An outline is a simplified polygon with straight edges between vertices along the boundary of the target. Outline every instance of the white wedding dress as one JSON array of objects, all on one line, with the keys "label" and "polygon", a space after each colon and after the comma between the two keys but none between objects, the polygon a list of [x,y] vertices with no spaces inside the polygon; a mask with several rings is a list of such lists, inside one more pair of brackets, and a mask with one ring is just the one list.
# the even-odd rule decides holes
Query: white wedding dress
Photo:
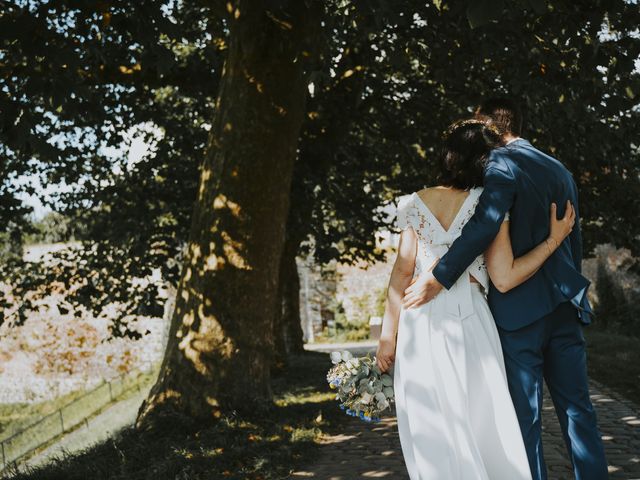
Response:
[{"label": "white wedding dress", "polygon": [[[508,388],[499,336],[484,293],[488,287],[489,278],[481,255],[471,265],[451,288],[440,293],[430,302],[419,307],[401,311],[397,335],[396,357],[391,372],[393,377],[398,427],[402,451],[411,480],[511,480],[532,479],[519,426]],[[400,229],[413,228],[419,238],[414,277],[430,268],[436,259],[443,256],[474,212],[482,188],[473,188],[447,232],[416,193],[399,198],[397,224]],[[482,286],[470,281],[471,274]]]}]

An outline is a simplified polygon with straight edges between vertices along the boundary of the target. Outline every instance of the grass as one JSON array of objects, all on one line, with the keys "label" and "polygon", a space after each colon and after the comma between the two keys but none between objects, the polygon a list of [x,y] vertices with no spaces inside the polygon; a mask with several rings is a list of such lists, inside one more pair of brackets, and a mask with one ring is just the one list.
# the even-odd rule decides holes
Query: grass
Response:
[{"label": "grass", "polygon": [[614,333],[604,332],[591,327],[586,327],[585,332],[587,343],[588,368],[590,377],[607,386],[614,391],[640,405],[640,339]]},{"label": "grass", "polygon": [[110,480],[175,479],[194,480],[227,479],[271,480],[288,478],[294,469],[313,459],[317,453],[316,442],[323,430],[335,427],[344,415],[337,407],[333,393],[327,387],[325,373],[331,365],[326,353],[306,352],[293,360],[289,371],[273,379],[275,402],[272,415],[253,418],[225,417],[214,425],[204,428],[186,418],[177,417],[167,421],[162,430],[145,433],[127,429],[109,441],[94,446],[78,454],[62,456],[39,468],[21,472],[12,472],[9,478],[17,480]]},{"label": "grass", "polygon": [[78,390],[49,401],[34,403],[22,403],[0,404],[0,438],[6,438],[28,426],[43,417],[50,414],[84,394],[85,390]]},{"label": "grass", "polygon": [[370,340],[370,329],[368,321],[352,322],[345,322],[337,322],[337,328],[332,328],[326,327],[318,334],[314,338],[314,343],[339,343],[363,341]]},{"label": "grass", "polygon": [[[0,439],[4,439],[29,426],[36,422],[40,419],[54,412],[86,394],[88,390],[82,389],[64,395],[54,399],[43,402],[33,403],[22,403],[0,404]],[[153,372],[140,375],[133,384],[129,386],[128,390],[115,397],[114,401],[121,400],[130,396],[135,388],[147,388],[155,379],[158,372]]]}]

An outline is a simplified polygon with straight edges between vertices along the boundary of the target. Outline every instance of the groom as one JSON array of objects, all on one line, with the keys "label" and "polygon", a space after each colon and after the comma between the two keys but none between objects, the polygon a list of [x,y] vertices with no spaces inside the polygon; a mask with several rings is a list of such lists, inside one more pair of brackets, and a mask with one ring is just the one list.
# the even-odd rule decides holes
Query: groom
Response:
[{"label": "groom", "polygon": [[[500,333],[510,391],[517,414],[534,480],[542,480],[547,478],[542,446],[542,391],[544,378],[549,389],[572,462],[576,480],[602,480],[608,478],[607,465],[594,410],[589,397],[585,348],[582,326],[590,323],[591,310],[585,293],[590,282],[581,275],[582,243],[579,221],[573,231],[533,277],[521,285],[503,294],[491,285],[488,294],[489,303]],[[560,162],[536,149],[526,140],[519,137],[522,126],[522,114],[515,103],[507,99],[492,99],[480,106],[476,114],[487,118],[502,132],[506,145],[492,151],[485,171],[484,188],[475,212],[449,250],[430,273],[424,275],[406,290],[405,306],[415,306],[429,301],[444,288],[450,288],[476,257],[484,252],[495,237],[506,213],[510,211],[510,233],[514,257],[521,256],[546,238],[549,232],[548,211],[553,201],[561,211],[569,199],[578,213],[578,197],[576,185],[570,173]]]}]

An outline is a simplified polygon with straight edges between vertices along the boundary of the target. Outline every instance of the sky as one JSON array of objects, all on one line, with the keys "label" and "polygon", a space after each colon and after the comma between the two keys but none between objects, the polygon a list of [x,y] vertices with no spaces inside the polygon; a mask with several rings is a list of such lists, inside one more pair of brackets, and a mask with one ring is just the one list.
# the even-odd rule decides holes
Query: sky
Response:
[{"label": "sky", "polygon": [[[22,175],[15,180],[15,185],[22,185],[30,183],[34,186],[37,193],[34,195],[30,195],[23,193],[16,195],[27,205],[33,207],[33,216],[34,220],[40,219],[52,210],[43,204],[40,198],[48,198],[53,192],[67,191],[71,191],[73,187],[65,184],[59,184],[43,185],[38,175]],[[125,140],[120,148],[113,148],[103,149],[104,153],[113,158],[121,158],[126,154],[126,166],[130,167],[145,157],[153,152],[154,143],[145,142],[143,136],[139,130],[134,129],[125,134]],[[161,135],[158,129],[148,125],[144,126],[138,128],[155,130],[154,134],[157,140]],[[118,166],[114,169],[114,173],[119,173],[119,161]]]}]

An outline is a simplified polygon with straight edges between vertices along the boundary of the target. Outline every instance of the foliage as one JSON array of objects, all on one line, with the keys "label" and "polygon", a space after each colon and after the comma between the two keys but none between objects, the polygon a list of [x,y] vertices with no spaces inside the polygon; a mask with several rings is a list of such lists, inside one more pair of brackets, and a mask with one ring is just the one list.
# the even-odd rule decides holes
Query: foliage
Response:
[{"label": "foliage", "polygon": [[[465,28],[454,6],[438,9],[428,4],[410,4],[390,22],[358,43],[353,30],[337,33],[346,37],[341,53],[341,64],[325,83],[315,84],[315,91],[328,92],[325,98],[317,98],[321,111],[312,107],[308,123],[317,122],[311,144],[303,137],[301,161],[316,168],[327,165],[311,176],[306,192],[310,199],[313,246],[321,262],[333,257],[351,261],[370,256],[372,232],[386,224],[375,208],[401,192],[411,191],[432,183],[438,168],[437,152],[442,130],[452,120],[467,115],[486,95],[509,94],[524,104],[527,120],[524,136],[568,165],[579,182],[586,253],[590,253],[595,245],[608,241],[639,251],[637,223],[629,212],[637,209],[639,154],[633,133],[639,128],[638,90],[640,79],[634,63],[640,54],[640,39],[633,33],[640,18],[637,8],[624,2],[601,4],[586,10],[570,3],[552,2],[553,14],[538,16],[513,8],[503,14],[500,21],[472,30]],[[328,87],[354,81],[359,76],[361,93],[353,102]],[[308,203],[296,202],[297,209]]]},{"label": "foliage", "polygon": [[[222,22],[206,7],[190,4],[171,11],[163,2],[130,2],[115,1],[84,5],[66,2],[19,2],[9,7],[0,18],[3,62],[0,77],[8,87],[0,105],[6,127],[2,131],[3,185],[23,185],[20,194],[34,193],[33,181],[16,183],[11,180],[26,174],[44,184],[74,185],[43,198],[44,204],[62,212],[71,224],[84,226],[77,234],[81,246],[52,254],[47,264],[33,265],[14,260],[2,265],[2,276],[14,287],[13,298],[23,301],[25,311],[34,306],[25,294],[34,289],[38,295],[47,295],[53,277],[73,291],[67,300],[71,308],[87,307],[99,313],[106,304],[117,301],[127,306],[113,324],[114,334],[133,334],[125,325],[127,314],[163,308],[158,292],[165,282],[176,283],[182,246],[188,229],[198,175],[198,164],[207,136],[207,119],[216,94],[221,53],[226,47],[221,36]],[[145,138],[151,145],[151,151],[135,162],[127,154],[132,144]],[[154,281],[148,276],[159,269],[161,281]],[[4,208],[2,215],[9,218],[13,212]]]},{"label": "foliage", "polygon": [[18,224],[13,221],[9,221],[4,231],[0,232],[0,264],[4,264],[9,262],[13,262],[22,258],[24,241],[23,236],[23,232]]},{"label": "foliage", "polygon": [[[311,87],[292,188],[288,235],[323,263],[333,259],[346,262],[381,258],[374,248],[376,230],[388,227],[386,215],[378,209],[398,195],[432,183],[437,171],[437,152],[441,132],[451,120],[467,115],[484,96],[510,94],[525,104],[527,116],[526,138],[566,163],[575,175],[581,190],[581,209],[586,251],[605,241],[628,247],[637,255],[639,226],[634,217],[640,197],[638,146],[633,133],[638,132],[640,79],[634,63],[640,54],[640,41],[634,33],[640,20],[637,5],[623,1],[581,3],[528,1],[436,2],[337,1],[325,2],[324,28],[318,55],[308,76]],[[3,126],[0,132],[2,219],[19,219],[23,211],[17,195],[34,191],[32,183],[13,181],[25,173],[41,177],[43,184],[73,185],[45,202],[64,213],[72,224],[82,223],[82,248],[59,254],[57,277],[70,284],[91,277],[93,286],[78,287],[70,304],[100,310],[108,299],[128,304],[113,331],[128,333],[125,316],[142,309],[160,309],[162,283],[177,283],[180,253],[186,239],[199,171],[227,44],[225,17],[211,4],[113,1],[79,5],[71,2],[15,2],[0,17],[2,60],[0,79],[7,86],[0,98]],[[2,268],[2,276],[16,288],[14,298],[22,298],[27,290],[46,287],[52,273],[45,268],[11,262]],[[129,147],[144,137],[152,149],[136,161],[128,159]],[[158,271],[154,287],[140,287],[138,280]]]},{"label": "foliage", "polygon": [[597,266],[596,280],[598,301],[594,312],[597,316],[598,323],[601,328],[606,329],[610,325],[617,324],[624,313],[626,309],[626,299],[622,287],[616,283],[611,273],[609,272],[604,259],[599,259]]},{"label": "foliage", "polygon": [[334,327],[325,327],[321,333],[315,337],[315,341],[320,342],[350,342],[370,339],[370,331],[369,320],[371,316],[382,316],[384,313],[384,309],[386,297],[386,289],[383,288],[352,298],[353,306],[351,310],[356,316],[353,318],[347,318],[344,307],[341,303],[336,302],[332,307],[334,319]]},{"label": "foliage", "polygon": [[369,321],[342,322],[338,318],[336,321],[335,331],[336,335],[330,339],[335,342],[339,342],[343,341],[348,342],[355,342],[369,339]]},{"label": "foliage", "polygon": [[604,258],[600,258],[597,265],[596,284],[597,302],[595,308],[595,324],[598,329],[613,333],[634,336],[640,340],[640,293],[636,290],[630,289],[626,291],[621,284],[615,272],[609,269]]},{"label": "foliage", "polygon": [[72,222],[68,216],[55,212],[49,212],[39,220],[32,222],[33,229],[33,233],[25,236],[25,244],[49,243],[56,243],[72,241],[76,239],[76,233],[82,226],[77,222]]}]

